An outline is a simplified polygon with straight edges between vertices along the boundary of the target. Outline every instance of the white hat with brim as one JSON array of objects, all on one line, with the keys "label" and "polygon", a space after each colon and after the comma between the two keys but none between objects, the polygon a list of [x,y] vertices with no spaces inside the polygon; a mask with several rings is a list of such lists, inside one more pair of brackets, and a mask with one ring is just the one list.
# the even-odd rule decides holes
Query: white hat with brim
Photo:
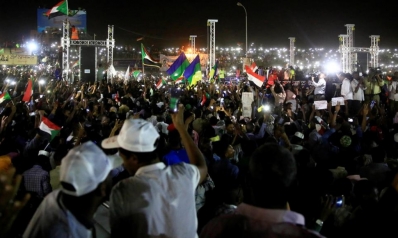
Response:
[{"label": "white hat with brim", "polygon": [[122,158],[108,157],[97,145],[90,141],[88,141],[70,150],[66,156],[62,160],[60,168],[60,180],[62,187],[62,191],[66,194],[79,197],[94,191],[98,186],[101,183],[108,177],[110,171],[115,168],[120,166],[122,163]]},{"label": "white hat with brim", "polygon": [[129,119],[124,121],[124,123],[120,131],[119,135],[111,137],[102,141],[101,146],[105,149],[109,149],[122,148],[128,151],[140,153],[151,152],[155,151],[157,147],[157,141],[160,136],[153,124],[146,121],[142,119]]}]

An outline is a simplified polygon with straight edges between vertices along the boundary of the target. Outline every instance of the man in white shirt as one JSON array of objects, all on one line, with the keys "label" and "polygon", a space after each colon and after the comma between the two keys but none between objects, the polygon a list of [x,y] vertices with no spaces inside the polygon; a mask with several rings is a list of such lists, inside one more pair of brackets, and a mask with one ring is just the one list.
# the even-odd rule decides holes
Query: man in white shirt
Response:
[{"label": "man in white shirt", "polygon": [[343,73],[339,73],[338,76],[342,83],[341,88],[341,96],[343,96],[345,101],[345,112],[348,116],[349,114],[353,98],[353,92],[351,86],[351,81],[348,79],[347,74]]},{"label": "man in white shirt", "polygon": [[389,101],[390,111],[392,115],[395,115],[395,111],[396,113],[398,110],[398,76],[396,76],[394,75],[390,81],[388,83],[387,90],[388,88]]},{"label": "man in white shirt", "polygon": [[315,87],[314,92],[314,101],[325,100],[325,90],[326,86],[325,75],[324,73],[320,73],[318,82],[315,82],[314,77],[312,77],[312,85]]},{"label": "man in white shirt", "polygon": [[358,75],[360,74],[356,71],[352,73],[353,79],[351,82],[351,87],[353,94],[353,98],[351,107],[351,111],[353,116],[356,116],[361,108],[361,106],[364,100],[364,91],[366,88],[363,81],[363,78]]},{"label": "man in white shirt", "polygon": [[109,172],[114,168],[120,165],[121,161],[114,160],[110,160],[98,146],[90,141],[72,149],[62,160],[60,168],[60,181],[63,188],[55,190],[46,196],[36,211],[23,235],[24,238],[33,237],[51,238],[54,237],[75,237],[88,238],[95,237],[96,234],[93,221],[94,214],[99,206],[105,201],[109,194],[112,186],[112,179]]},{"label": "man in white shirt", "polygon": [[107,149],[118,148],[125,168],[133,176],[117,183],[112,190],[110,198],[110,224],[112,237],[173,237],[178,238],[197,237],[197,220],[195,202],[195,189],[207,176],[207,166],[203,155],[193,141],[185,126],[183,117],[184,105],[179,105],[178,113],[172,114],[173,125],[179,132],[191,164],[183,163],[167,166],[159,160],[156,149],[158,143],[159,135],[153,124],[141,119],[131,119],[125,121],[119,135],[102,141],[102,147]]}]

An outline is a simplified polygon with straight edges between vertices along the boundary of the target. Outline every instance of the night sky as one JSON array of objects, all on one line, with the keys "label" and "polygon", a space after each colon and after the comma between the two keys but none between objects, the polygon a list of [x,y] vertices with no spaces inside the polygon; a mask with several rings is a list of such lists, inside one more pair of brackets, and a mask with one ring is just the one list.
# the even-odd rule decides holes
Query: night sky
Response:
[{"label": "night sky", "polygon": [[[97,34],[97,39],[106,39],[107,24],[114,24],[116,45],[128,44],[138,47],[137,38],[145,36],[144,44],[165,47],[176,47],[189,44],[189,35],[197,35],[196,42],[196,47],[207,47],[207,19],[218,19],[216,26],[216,46],[235,46],[239,43],[245,44],[245,13],[243,8],[237,6],[237,1],[227,0],[184,0],[155,0],[138,1],[134,0],[69,0],[69,9],[76,9],[80,7],[87,10],[88,34]],[[314,47],[337,48],[339,44],[338,39],[338,34],[346,34],[345,24],[355,24],[355,47],[370,47],[370,35],[381,35],[380,48],[392,48],[398,46],[398,13],[394,12],[398,4],[393,1],[369,1],[358,3],[359,1],[344,1],[338,0],[330,1],[290,0],[266,1],[240,0],[248,12],[248,33],[249,45],[253,42],[256,46],[271,47],[289,47],[288,37],[296,37],[296,47]],[[36,8],[49,8],[56,4],[59,0],[39,0],[9,1],[3,0],[0,4],[1,13],[0,28],[0,41],[20,39],[23,35],[28,36],[31,29],[37,29]]]}]

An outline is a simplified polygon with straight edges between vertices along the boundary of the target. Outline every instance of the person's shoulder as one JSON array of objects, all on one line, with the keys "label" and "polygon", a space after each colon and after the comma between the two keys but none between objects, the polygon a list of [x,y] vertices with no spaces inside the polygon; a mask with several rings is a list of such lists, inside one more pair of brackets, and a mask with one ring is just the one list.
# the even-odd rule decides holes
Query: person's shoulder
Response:
[{"label": "person's shoulder", "polygon": [[229,163],[228,165],[231,170],[231,172],[235,173],[239,173],[239,167],[236,165],[232,163]]},{"label": "person's shoulder", "polygon": [[303,238],[318,238],[323,237],[318,233],[314,231],[308,229],[304,227],[298,226],[294,224],[285,222],[279,223],[265,223],[240,214],[233,213],[221,215],[211,220],[205,225],[200,234],[200,237],[233,237],[237,234],[242,234],[242,237],[286,237],[286,234],[288,234],[292,237]]},{"label": "person's shoulder", "polygon": [[113,186],[111,194],[114,196],[117,194],[117,196],[121,196],[122,197],[126,196],[130,196],[131,191],[134,191],[137,186],[143,186],[141,185],[145,183],[145,180],[140,179],[136,176],[134,176],[122,180]]},{"label": "person's shoulder", "polygon": [[186,163],[182,162],[182,163],[175,164],[169,167],[174,173],[189,174],[193,174],[197,172],[198,172],[198,168],[194,165],[193,165]]},{"label": "person's shoulder", "polygon": [[[225,237],[223,236],[227,234],[225,232],[231,231],[231,229],[232,229],[238,225],[239,227],[247,221],[247,219],[245,216],[233,213],[230,214],[224,214],[216,217],[209,221],[203,228],[200,234],[200,237]],[[229,236],[224,236],[227,237]]]},{"label": "person's shoulder", "polygon": [[[46,237],[44,234],[48,234],[61,233],[65,232],[69,230],[66,216],[66,212],[62,210],[62,209],[57,201],[58,195],[59,197],[60,190],[55,190],[47,195],[41,203],[37,209],[28,226],[25,231],[23,237]],[[63,235],[57,237],[68,237]],[[55,237],[50,235],[48,237]]]},{"label": "person's shoulder", "polygon": [[194,165],[193,165],[183,162],[180,163],[176,164],[166,167],[166,173],[168,172],[170,177],[171,176],[175,178],[178,178],[178,181],[185,183],[184,184],[188,181],[192,181],[195,188],[198,184],[200,180],[200,172],[198,168]]},{"label": "person's shoulder", "polygon": [[114,210],[118,210],[122,209],[128,205],[126,204],[137,200],[141,198],[136,196],[145,192],[151,190],[151,185],[152,180],[148,180],[141,176],[134,176],[127,178],[120,181],[115,185],[114,185],[111,191],[110,198],[110,203]]}]

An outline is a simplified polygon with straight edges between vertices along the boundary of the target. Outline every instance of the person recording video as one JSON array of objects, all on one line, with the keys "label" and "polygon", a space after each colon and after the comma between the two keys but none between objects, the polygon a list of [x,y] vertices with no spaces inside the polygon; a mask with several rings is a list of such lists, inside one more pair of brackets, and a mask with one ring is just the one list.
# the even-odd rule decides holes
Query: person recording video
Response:
[{"label": "person recording video", "polygon": [[379,102],[380,102],[380,97],[381,89],[384,85],[384,83],[381,70],[379,68],[373,69],[375,68],[371,68],[369,71],[368,77],[364,80],[366,89],[365,92],[365,103],[368,103],[372,101]]},{"label": "person recording video", "polygon": [[312,82],[312,85],[315,87],[314,92],[314,101],[326,100],[325,99],[325,92],[326,86],[325,75],[324,73],[320,73],[319,76],[319,78],[317,82],[315,82],[314,76],[313,74],[311,78]]}]

